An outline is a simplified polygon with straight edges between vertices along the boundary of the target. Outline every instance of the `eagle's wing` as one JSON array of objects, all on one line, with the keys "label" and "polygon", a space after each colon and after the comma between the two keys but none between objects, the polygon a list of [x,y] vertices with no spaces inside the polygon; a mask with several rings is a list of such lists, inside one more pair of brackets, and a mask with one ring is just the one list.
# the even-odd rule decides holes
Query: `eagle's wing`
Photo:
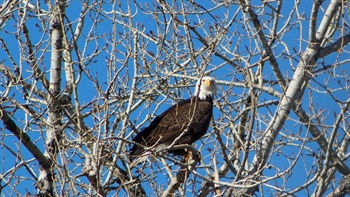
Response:
[{"label": "eagle's wing", "polygon": [[[163,144],[167,146],[173,143],[175,139],[179,136],[187,129],[187,133],[182,137],[178,140],[176,144],[191,144],[195,141],[201,138],[207,131],[212,114],[212,104],[208,101],[198,101],[196,105],[194,99],[189,99],[178,103],[174,105],[153,120],[151,124],[139,133],[133,140],[134,141],[146,147],[151,147],[155,145]],[[142,147],[135,145],[134,146],[131,151],[131,155],[140,155],[144,151]]]}]

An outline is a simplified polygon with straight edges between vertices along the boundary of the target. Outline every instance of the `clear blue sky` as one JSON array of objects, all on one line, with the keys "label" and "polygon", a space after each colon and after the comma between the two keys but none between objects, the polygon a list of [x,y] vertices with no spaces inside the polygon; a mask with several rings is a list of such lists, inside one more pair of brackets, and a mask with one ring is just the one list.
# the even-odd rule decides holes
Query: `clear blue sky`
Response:
[{"label": "clear blue sky", "polygon": [[[333,113],[339,114],[339,106],[335,103],[328,103],[328,95],[313,92],[309,94],[308,89],[305,93],[303,108],[307,110],[309,105],[308,100],[310,95],[312,95],[312,100],[318,103],[318,108],[327,110],[328,118],[324,121],[331,126],[334,120]],[[308,22],[306,19],[303,23],[302,36],[304,40],[300,46],[300,32],[293,30],[287,33],[280,39],[287,45],[290,51],[306,48],[308,37]],[[107,88],[106,84],[108,81],[107,75],[106,60],[109,58],[107,53],[103,52],[93,60],[95,60],[94,64],[89,65],[88,69],[91,75],[97,77],[103,90]],[[0,32],[0,35],[5,41],[16,61],[19,65],[19,57],[15,55],[19,50],[18,42],[14,36],[4,32],[16,32],[15,19],[11,19],[7,24]],[[84,74],[82,80],[79,86],[80,103],[86,103],[96,96],[96,91],[94,86]],[[82,37],[89,37],[89,34],[110,34],[112,26],[111,21],[105,20],[97,28],[90,32],[90,28],[92,21],[90,18],[94,19],[95,16],[93,12],[86,22],[83,31]],[[295,169],[288,182],[286,188],[293,188],[301,182],[304,183],[306,177],[303,162],[298,162]],[[156,24],[150,15],[146,15],[139,9],[137,15],[134,19],[134,24],[144,24],[147,33],[151,30],[156,32]],[[48,35],[43,35],[35,25],[39,22],[35,19],[30,19],[27,24],[30,31],[32,42],[35,43],[42,39],[48,39]],[[16,150],[18,146],[22,155],[26,159],[34,158],[18,141],[15,137],[6,137],[5,144],[12,149]],[[293,74],[292,67],[296,67],[299,59],[300,54],[296,56],[292,66],[282,57],[276,59],[278,60],[281,70],[284,75],[289,77]],[[16,158],[6,150],[0,153],[0,158],[9,158],[0,163],[0,167],[3,172],[13,167],[16,162],[11,159]],[[278,154],[271,163],[272,168],[264,171],[265,176],[277,174],[272,165],[275,165],[281,169],[286,169],[290,164],[284,159],[275,159],[279,157]],[[67,14],[70,21],[78,20],[80,5],[78,1],[73,1],[67,9]],[[232,81],[232,75],[228,75],[228,72],[232,72],[233,67],[225,66],[212,74],[219,80],[223,80]],[[299,7],[299,14],[307,18],[310,16],[312,1],[302,1]],[[282,28],[290,10],[294,5],[294,1],[284,1],[281,14],[285,16],[279,21]],[[285,126],[291,131],[295,130],[295,132],[301,131],[301,136],[306,136],[311,137],[303,126],[295,124],[295,122],[289,121]],[[29,130],[28,133],[33,141],[41,139],[35,143],[44,152],[44,148],[40,132]],[[287,155],[291,157],[299,152],[298,144],[290,144],[287,148],[283,148],[283,154]],[[98,44],[101,49],[107,42],[102,39],[95,43],[90,43],[84,55],[91,55]],[[241,42],[239,47],[243,57],[244,56],[246,47],[255,47],[255,43],[250,43],[248,38]],[[17,120],[18,125],[24,128],[20,122],[25,120],[26,116],[20,110],[15,112],[13,118]],[[23,181],[23,190],[19,190],[20,194],[25,194],[27,187],[33,192],[33,180]],[[140,110],[136,110],[129,119],[136,119],[138,124],[143,119],[149,111],[144,112],[138,117]],[[155,172],[158,176],[156,180],[159,186],[163,183],[166,188],[167,174]],[[275,80],[275,78],[268,64],[264,68],[264,79]],[[48,72],[50,64],[50,51],[48,50],[44,55],[42,69],[45,65]],[[12,65],[3,49],[0,49],[0,60],[6,65]],[[166,105],[161,106],[156,113],[157,116],[175,102],[169,98]],[[224,61],[216,57],[213,57],[211,64],[206,68],[208,70]],[[219,102],[221,98],[229,87],[222,85],[216,100]],[[274,113],[275,108],[271,108],[258,110],[261,115],[266,115]],[[215,16],[224,17],[226,10],[220,8],[211,13]],[[335,92],[335,96],[342,101],[344,101],[350,96],[341,92]],[[325,59],[325,64],[332,64],[338,54],[334,53]],[[19,93],[13,90],[14,98],[21,103],[26,102]],[[330,77],[330,87],[339,87],[336,77]],[[231,32],[235,27],[240,34],[244,31],[240,23],[234,23]],[[279,46],[273,49],[276,57],[280,56],[283,49]],[[205,1],[199,4],[209,10],[212,6],[212,3]],[[306,157],[304,162],[310,165],[315,162],[314,157]],[[31,73],[26,71],[28,66],[23,63],[23,76],[28,77]],[[327,80],[328,75],[321,75],[316,77],[317,82]],[[307,144],[309,148],[319,149],[317,142],[311,142]],[[265,186],[263,191],[265,195],[276,192]],[[242,88],[236,87],[232,91],[238,95],[244,91]],[[194,91],[191,87],[189,92],[186,88],[183,98],[188,98],[190,93]],[[219,110],[215,109],[214,118],[218,119],[222,117]],[[261,123],[256,123],[260,131],[264,130],[267,126]],[[27,174],[26,169],[22,169],[17,171],[16,175]],[[254,63],[260,59],[259,54],[251,59],[250,63]],[[108,12],[112,9],[110,4],[106,4],[102,7]],[[151,51],[157,50],[155,45],[150,44],[147,49]],[[141,4],[147,2],[151,7],[155,1],[137,1]],[[146,173],[150,173],[154,170],[160,170],[155,167],[147,169]],[[320,87],[314,81],[310,82],[312,88]],[[200,185],[201,179],[196,177],[196,189]],[[129,62],[129,72],[133,72],[133,67],[132,62]],[[267,94],[263,94],[261,98],[271,99],[272,97]],[[206,23],[214,22],[212,18],[208,16],[206,19]],[[231,6],[232,11],[228,14],[233,15],[237,7]],[[147,191],[151,190],[149,185],[143,184]],[[233,81],[242,80],[243,76],[236,75],[239,77]],[[205,171],[199,168],[198,173],[206,174]],[[318,25],[323,13],[319,12]],[[290,117],[294,119],[298,118],[291,112]],[[350,75],[349,67],[343,71]],[[284,140],[283,135],[280,135],[277,140]],[[215,140],[214,135],[205,140]],[[199,42],[194,42],[195,46],[200,48]],[[207,155],[207,150],[205,147],[202,154]],[[210,162],[210,158],[204,158],[204,162]],[[81,39],[80,45],[84,44],[84,38]],[[5,87],[0,87],[0,92],[4,91]],[[32,161],[31,166],[36,165],[36,161]],[[239,99],[239,96],[229,98],[231,99]],[[232,112],[232,116],[238,115],[236,112]],[[340,176],[337,172],[337,179],[340,180]],[[222,181],[233,181],[228,179],[224,179]],[[255,193],[259,196],[262,191]],[[237,42],[235,36],[232,41]],[[87,124],[92,127],[93,122]],[[304,191],[299,195],[305,195]],[[251,1],[254,4],[258,1]],[[260,5],[260,1],[255,5]],[[268,17],[262,15],[258,17]],[[74,29],[76,24],[72,24]],[[254,155],[252,152],[250,159]],[[217,158],[222,162],[222,158]],[[156,107],[152,104],[151,108]],[[121,47],[120,50],[126,50]],[[197,146],[201,145],[200,141]],[[109,46],[106,50],[110,50]],[[6,134],[10,133],[6,130]],[[38,176],[38,171],[35,172]]]}]

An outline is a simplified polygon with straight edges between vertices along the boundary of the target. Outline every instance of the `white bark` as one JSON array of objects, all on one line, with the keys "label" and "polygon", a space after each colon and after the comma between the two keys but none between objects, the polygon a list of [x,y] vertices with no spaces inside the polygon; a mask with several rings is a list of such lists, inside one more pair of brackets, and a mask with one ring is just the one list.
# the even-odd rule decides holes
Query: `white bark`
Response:
[{"label": "white bark", "polygon": [[262,147],[259,152],[259,153],[255,158],[253,163],[262,167],[264,166],[267,158],[271,150],[273,143],[289,114],[294,104],[296,104],[296,101],[301,98],[303,94],[305,89],[303,87],[307,86],[310,78],[310,72],[312,72],[314,64],[317,60],[321,42],[334,15],[341,3],[339,0],[335,0],[330,4],[317,32],[316,33],[316,43],[309,43],[308,47],[303,54],[296,69],[294,73],[291,81],[282,97],[282,98],[275,113],[268,126],[268,128],[263,141],[262,142]]},{"label": "white bark", "polygon": [[[62,44],[63,19],[62,15],[64,12],[64,6],[65,8],[64,2],[56,1],[52,9],[51,22],[50,20],[51,34],[51,41],[52,51],[51,55],[50,84],[48,88],[48,94],[47,103],[48,115],[46,135],[45,143],[46,145],[46,150],[45,155],[51,160],[52,164],[56,161],[58,152],[58,148],[61,138],[62,133],[61,122],[62,117],[61,114],[61,109],[57,101],[57,99],[60,93],[61,85],[62,50],[63,48]],[[53,186],[54,178],[54,164],[49,166],[41,166],[40,170],[40,174],[38,178],[38,186],[40,195],[45,196],[50,196],[54,195],[54,184]]]}]

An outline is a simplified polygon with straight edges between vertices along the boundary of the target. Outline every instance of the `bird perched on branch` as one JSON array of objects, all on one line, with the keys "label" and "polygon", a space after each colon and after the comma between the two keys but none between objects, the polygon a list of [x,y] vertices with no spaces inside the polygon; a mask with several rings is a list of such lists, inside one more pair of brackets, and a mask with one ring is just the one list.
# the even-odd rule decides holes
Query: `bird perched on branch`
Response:
[{"label": "bird perched on branch", "polygon": [[187,160],[187,152],[184,148],[176,149],[172,149],[174,145],[191,145],[202,137],[207,132],[212,115],[213,107],[213,96],[217,90],[215,79],[207,76],[199,80],[196,85],[195,92],[191,98],[182,101],[172,106],[160,115],[155,118],[148,127],[145,128],[133,138],[134,144],[130,151],[131,159],[134,160],[130,166],[133,166],[145,160],[152,153],[162,150],[167,150],[175,155],[184,155]]}]

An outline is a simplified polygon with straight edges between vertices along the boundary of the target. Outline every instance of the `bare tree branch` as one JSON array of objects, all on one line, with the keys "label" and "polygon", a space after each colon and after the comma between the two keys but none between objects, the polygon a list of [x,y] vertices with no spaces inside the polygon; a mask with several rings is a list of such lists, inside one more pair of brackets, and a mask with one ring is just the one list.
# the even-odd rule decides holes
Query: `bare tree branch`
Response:
[{"label": "bare tree branch", "polygon": [[[107,1],[103,0],[83,1],[3,1],[0,6],[0,115],[3,126],[0,130],[1,194],[12,196],[228,196],[344,196],[348,193],[347,184],[350,136],[350,75],[348,65],[350,61],[349,1],[332,0],[299,1],[268,0],[262,1],[160,1]],[[193,94],[196,80],[206,75],[214,76],[219,89],[214,99],[213,119],[205,136],[188,148],[202,156],[184,164],[183,158],[168,154],[167,150],[151,152],[153,156],[132,167],[129,155],[133,137],[169,107]],[[175,141],[168,149],[178,148]]]}]

